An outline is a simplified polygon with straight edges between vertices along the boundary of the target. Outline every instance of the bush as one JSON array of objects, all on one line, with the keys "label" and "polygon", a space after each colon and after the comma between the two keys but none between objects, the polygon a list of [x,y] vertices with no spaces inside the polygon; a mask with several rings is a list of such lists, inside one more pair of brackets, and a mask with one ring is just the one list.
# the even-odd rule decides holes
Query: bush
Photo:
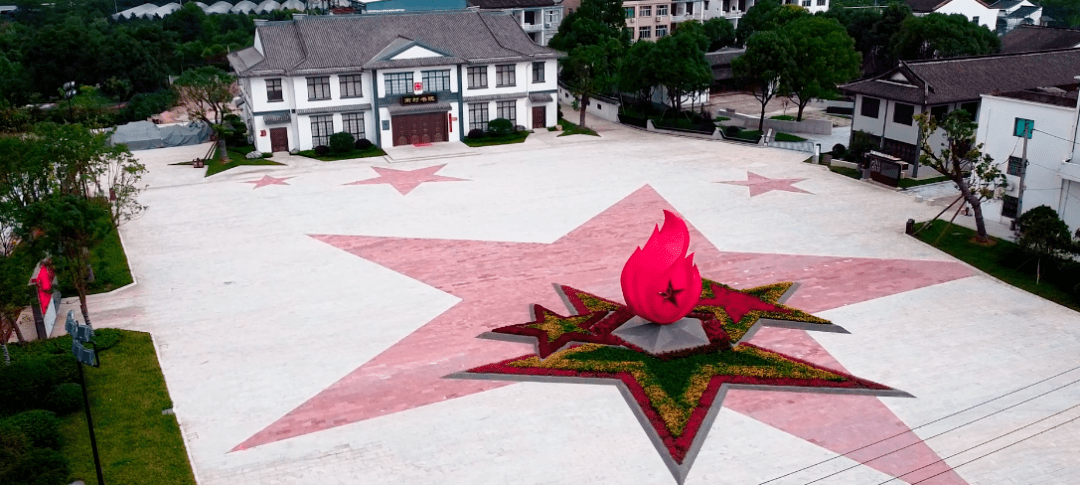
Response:
[{"label": "bush", "polygon": [[69,482],[70,466],[66,457],[60,452],[48,449],[34,449],[19,458],[10,469],[0,477],[0,483],[7,485],[65,485]]},{"label": "bush", "polygon": [[227,146],[242,146],[247,145],[247,126],[239,115],[232,114],[226,114],[222,120],[225,130],[223,134],[225,138]]},{"label": "bush", "polygon": [[61,442],[61,437],[59,429],[60,421],[53,412],[37,409],[18,414],[6,419],[6,424],[22,432],[28,439],[30,445],[39,448],[59,449]]},{"label": "bush", "polygon": [[128,102],[122,114],[123,119],[127,121],[134,121],[145,120],[156,114],[158,114],[171,108],[176,104],[176,96],[175,92],[171,90],[162,89],[152,93],[140,93],[133,96]]},{"label": "bush", "polygon": [[741,128],[737,126],[727,126],[724,130],[724,134],[729,137],[736,137],[741,133]]},{"label": "bush", "polygon": [[478,129],[474,129],[470,131],[469,132],[467,136],[467,137],[472,140],[476,140],[480,139],[484,137],[484,133],[482,130]]},{"label": "bush", "polygon": [[852,142],[848,150],[848,160],[853,162],[862,164],[865,163],[865,157],[866,153],[878,147],[869,133],[861,131],[854,131],[852,138]]},{"label": "bush", "polygon": [[502,118],[497,118],[490,121],[488,125],[488,133],[493,136],[506,136],[512,133],[515,128],[510,120]]},{"label": "bush", "polygon": [[339,132],[331,135],[329,140],[331,153],[339,154],[346,153],[352,150],[355,142],[354,138],[350,133],[344,132]]},{"label": "bush", "polygon": [[319,145],[314,148],[314,151],[317,156],[325,156],[329,154],[330,152],[330,148],[324,145]]},{"label": "bush", "polygon": [[361,150],[365,150],[373,146],[372,142],[365,138],[362,138],[355,141],[354,146],[357,149]]},{"label": "bush", "polygon": [[31,409],[46,408],[45,399],[55,386],[62,383],[74,381],[77,369],[71,356],[47,354],[43,355],[26,355],[6,366],[0,366],[0,415],[12,414]]},{"label": "bush", "polygon": [[80,410],[83,404],[82,393],[82,388],[80,384],[69,382],[56,385],[50,393],[46,396],[45,400],[46,408],[58,415],[65,415]]},{"label": "bush", "polygon": [[832,148],[832,154],[838,158],[843,158],[846,154],[847,149],[843,144],[837,143]]}]

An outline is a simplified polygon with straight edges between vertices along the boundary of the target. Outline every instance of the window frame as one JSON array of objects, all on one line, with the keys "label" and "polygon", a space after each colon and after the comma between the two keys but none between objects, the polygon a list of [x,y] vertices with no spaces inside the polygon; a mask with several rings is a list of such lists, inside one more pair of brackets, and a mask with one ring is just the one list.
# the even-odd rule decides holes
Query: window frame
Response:
[{"label": "window frame", "polygon": [[[329,146],[329,138],[334,133],[333,118],[333,114],[327,114],[325,115],[314,115],[310,116],[312,144],[313,148],[319,146]],[[325,130],[328,126],[329,128],[325,134],[320,134],[321,130],[317,129],[318,126]],[[319,141],[325,141],[325,143],[319,143]]]},{"label": "window frame", "polygon": [[363,97],[362,82],[362,75],[358,74],[345,74],[343,75],[339,75],[339,82],[340,96],[342,99],[351,98],[359,98]]},{"label": "window frame", "polygon": [[949,105],[944,105],[931,106],[930,113],[931,117],[939,123],[941,123],[949,113]]},{"label": "window frame", "polygon": [[[512,87],[516,86],[516,64],[501,64],[496,66],[496,87]],[[508,77],[510,79],[504,79],[504,76]]]},{"label": "window frame", "polygon": [[627,19],[631,19],[635,18],[635,16],[636,8],[632,6],[630,7],[625,7],[624,5],[624,10],[625,18]]},{"label": "window frame", "polygon": [[542,61],[540,62],[532,62],[532,83],[544,83],[546,76],[546,63]]},{"label": "window frame", "polygon": [[657,25],[656,28],[655,35],[657,39],[665,37],[668,35],[668,30],[667,25]]},{"label": "window frame", "polygon": [[[448,92],[452,91],[451,80],[450,82],[451,72],[448,68],[444,70],[431,70],[421,71],[421,78],[425,92]],[[440,82],[440,87],[443,89],[433,89],[429,83],[429,82],[433,80]]]},{"label": "window frame", "polygon": [[[366,134],[364,112],[351,112],[341,113],[343,125],[342,131],[349,133],[357,140],[362,138],[366,138]],[[356,130],[350,130],[350,123],[355,123]]]},{"label": "window frame", "polygon": [[976,122],[978,121],[978,111],[981,104],[977,101],[972,101],[974,102],[962,103],[959,108],[965,110],[971,117],[971,121]]},{"label": "window frame", "polygon": [[1002,203],[1001,216],[1016,219],[1017,215],[1019,200],[1017,197],[1006,195],[1002,195]]},{"label": "window frame", "polygon": [[641,17],[651,17],[652,15],[652,7],[650,6],[642,6],[638,7],[638,16]]},{"label": "window frame", "polygon": [[[313,77],[307,77],[308,101],[331,100],[332,96],[330,85],[330,76],[315,76]],[[318,96],[322,94],[325,96]]]},{"label": "window frame", "polygon": [[661,17],[661,18],[665,17],[669,15],[669,5],[656,5],[656,17]]},{"label": "window frame", "polygon": [[[910,104],[904,103],[894,102],[894,107],[892,121],[895,123],[910,126],[912,126],[914,122],[913,117],[915,113],[915,106]],[[908,113],[909,109],[911,113]]]},{"label": "window frame", "polygon": [[489,113],[489,102],[479,102],[477,103],[469,103],[469,130],[479,129],[484,132],[488,132],[488,124],[490,120]]},{"label": "window frame", "polygon": [[[488,68],[487,64],[482,66],[467,66],[468,89],[483,89],[488,87]],[[476,84],[474,81],[474,76],[479,78],[478,81],[482,82],[482,84]]]},{"label": "window frame", "polygon": [[[860,115],[866,117],[878,119],[880,117],[881,99],[871,97],[863,96],[861,105],[860,106]],[[870,111],[867,105],[868,102],[872,102],[873,109],[873,113],[869,114]]]},{"label": "window frame", "polygon": [[[282,78],[273,78],[265,80],[267,96],[267,102],[284,102],[283,89],[283,83]],[[271,93],[277,93],[277,98],[273,97]],[[271,88],[276,86],[276,90]]]},{"label": "window frame", "polygon": [[[407,72],[384,73],[384,87],[386,96],[399,95],[407,95],[412,94],[413,76],[413,72],[409,71]],[[404,86],[405,90],[400,92],[396,91],[394,88],[398,86]],[[405,80],[405,82],[401,84],[401,80]]]},{"label": "window frame", "polygon": [[[517,102],[516,100],[510,100],[506,101],[496,101],[496,118],[501,118],[509,120],[513,126],[517,126],[516,112]],[[504,110],[510,110],[509,116],[505,116]]]},{"label": "window frame", "polygon": [[640,26],[638,29],[638,39],[652,39],[652,31],[651,26]]}]

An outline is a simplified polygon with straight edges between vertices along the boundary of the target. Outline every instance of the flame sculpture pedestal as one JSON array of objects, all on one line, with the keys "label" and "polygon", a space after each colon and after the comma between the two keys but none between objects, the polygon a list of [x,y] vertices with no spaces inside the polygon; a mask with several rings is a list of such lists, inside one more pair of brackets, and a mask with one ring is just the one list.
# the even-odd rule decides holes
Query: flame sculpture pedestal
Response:
[{"label": "flame sculpture pedestal", "polygon": [[635,316],[611,333],[641,348],[650,354],[656,355],[710,345],[710,341],[704,330],[700,318],[686,317],[670,324],[660,325],[648,321],[639,316]]}]

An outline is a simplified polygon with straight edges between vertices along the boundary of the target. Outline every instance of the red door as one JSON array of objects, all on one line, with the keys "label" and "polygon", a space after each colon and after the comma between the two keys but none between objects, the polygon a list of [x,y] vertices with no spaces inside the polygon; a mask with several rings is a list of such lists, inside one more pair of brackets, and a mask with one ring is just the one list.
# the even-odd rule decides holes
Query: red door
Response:
[{"label": "red door", "polygon": [[546,107],[542,106],[538,107],[532,107],[532,121],[533,119],[532,128],[544,128],[546,125]]},{"label": "red door", "polygon": [[289,151],[288,142],[288,137],[287,128],[270,128],[271,148],[271,152],[285,152]]},{"label": "red door", "polygon": [[417,144],[448,141],[447,115],[443,112],[410,115],[400,115],[392,117],[393,133],[393,146],[412,144]]}]

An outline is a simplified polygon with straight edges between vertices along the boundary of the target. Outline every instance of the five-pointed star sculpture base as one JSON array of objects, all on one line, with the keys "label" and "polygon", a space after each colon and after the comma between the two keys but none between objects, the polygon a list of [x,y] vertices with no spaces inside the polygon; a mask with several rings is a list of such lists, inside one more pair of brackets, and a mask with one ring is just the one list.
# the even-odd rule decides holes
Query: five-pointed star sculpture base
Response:
[{"label": "five-pointed star sculpture base", "polygon": [[465,179],[438,175],[435,174],[447,164],[443,164],[420,169],[410,170],[402,170],[379,167],[371,167],[379,176],[374,178],[343,184],[344,185],[361,185],[388,184],[392,186],[402,195],[406,195],[423,183],[434,182],[469,181]]},{"label": "five-pointed star sculpture base", "polygon": [[752,197],[774,191],[785,191],[789,192],[809,194],[813,195],[812,193],[792,186],[794,184],[807,179],[775,179],[762,176],[751,172],[747,172],[747,181],[718,181],[717,183],[733,185],[745,186],[749,188],[749,195]]},{"label": "five-pointed star sculpture base", "polygon": [[635,316],[611,333],[641,348],[650,354],[655,355],[710,345],[710,341],[703,328],[701,319],[686,317],[670,324],[658,325],[639,317]]},{"label": "five-pointed star sculpture base", "polygon": [[[619,274],[626,259],[655,225],[641,215],[675,209],[651,187],[645,185],[550,244],[344,235],[316,235],[312,238],[459,297],[461,301],[331,385],[236,446],[236,451],[505,386],[504,382],[446,379],[442,377],[501,359],[516,357],[529,349],[518,344],[477,339],[477,335],[509,322],[530,320],[526,303],[536,302],[553,309],[561,302],[550,290],[552,279],[608,297],[620,295]],[[799,281],[801,285],[791,304],[814,313],[970,276],[973,270],[954,262],[730,252],[720,251],[691,226],[691,248],[701,272],[732,287],[746,288],[778,281]],[[907,429],[907,425],[874,396],[833,396],[822,402],[813,395],[738,390],[728,392],[725,406],[840,454]],[[767,328],[754,337],[754,344],[842,372],[844,367],[803,331]],[[868,465],[895,476],[940,459],[925,443],[916,445]],[[831,410],[808,421],[805,413],[822,409]],[[851,459],[868,460],[877,456],[858,452]],[[373,277],[357,274],[358,281]],[[952,483],[965,483],[957,477]]]}]

